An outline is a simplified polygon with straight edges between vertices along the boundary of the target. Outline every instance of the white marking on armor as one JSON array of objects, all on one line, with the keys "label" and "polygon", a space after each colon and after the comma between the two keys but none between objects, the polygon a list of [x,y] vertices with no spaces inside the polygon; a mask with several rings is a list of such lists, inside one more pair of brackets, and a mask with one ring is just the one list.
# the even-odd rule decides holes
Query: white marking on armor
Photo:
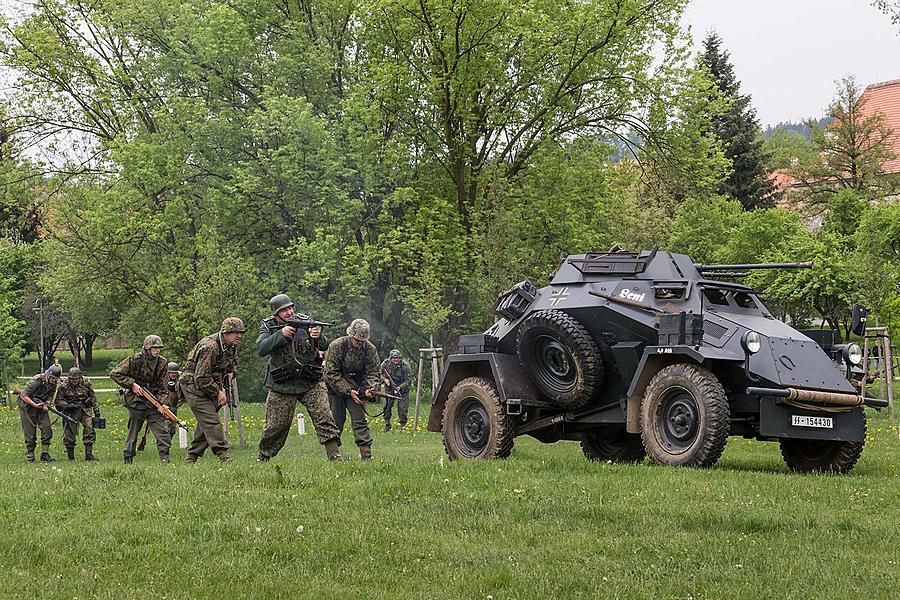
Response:
[{"label": "white marking on armor", "polygon": [[567,287],[557,290],[551,293],[550,306],[556,306],[562,302],[569,296],[568,287]]},{"label": "white marking on armor", "polygon": [[633,301],[639,302],[643,302],[646,294],[642,293],[632,292],[630,289],[626,288],[620,291],[619,297]]}]

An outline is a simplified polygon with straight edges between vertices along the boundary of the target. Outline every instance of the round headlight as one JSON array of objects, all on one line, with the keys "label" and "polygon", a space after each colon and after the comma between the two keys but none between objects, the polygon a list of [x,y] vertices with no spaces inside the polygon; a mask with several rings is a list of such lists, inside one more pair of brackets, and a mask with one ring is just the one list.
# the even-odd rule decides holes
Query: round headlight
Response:
[{"label": "round headlight", "polygon": [[858,343],[849,343],[844,350],[844,357],[846,361],[855,366],[862,364],[863,355],[862,350]]},{"label": "round headlight", "polygon": [[742,338],[742,345],[746,352],[750,354],[756,354],[761,348],[761,337],[756,331],[747,331]]}]

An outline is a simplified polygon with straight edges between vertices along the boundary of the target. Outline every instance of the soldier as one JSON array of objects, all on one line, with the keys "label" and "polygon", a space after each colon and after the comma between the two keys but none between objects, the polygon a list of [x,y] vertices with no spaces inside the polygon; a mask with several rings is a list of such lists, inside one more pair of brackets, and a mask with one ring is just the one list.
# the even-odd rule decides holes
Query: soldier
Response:
[{"label": "soldier", "polygon": [[236,317],[228,317],[223,321],[219,332],[205,337],[198,342],[188,355],[186,365],[179,380],[179,388],[197,420],[197,425],[192,442],[185,458],[185,463],[195,463],[205,452],[208,447],[223,463],[230,460],[228,440],[225,436],[223,427],[217,412],[227,401],[224,385],[225,374],[234,373],[236,366],[236,345],[240,340],[245,330],[242,320]]},{"label": "soldier", "polygon": [[168,463],[171,444],[171,436],[167,422],[161,411],[152,406],[139,394],[137,386],[141,386],[158,398],[164,398],[167,393],[166,380],[166,372],[167,360],[160,355],[163,344],[160,337],[156,335],[148,335],[144,340],[141,352],[126,358],[115,367],[110,374],[110,378],[122,388],[122,402],[129,414],[127,425],[128,429],[123,455],[125,464],[131,464],[135,455],[138,436],[145,421],[156,439],[157,447],[161,462]]},{"label": "soldier", "polygon": [[[285,444],[294,416],[294,409],[298,401],[306,407],[312,420],[319,444],[324,445],[327,458],[331,460],[340,460],[340,433],[335,424],[328,401],[328,395],[323,379],[322,361],[327,347],[327,341],[320,327],[312,327],[307,330],[299,329],[286,325],[286,321],[296,317],[294,304],[286,294],[278,294],[269,300],[271,315],[262,321],[257,342],[258,354],[262,357],[269,356],[265,385],[269,390],[266,401],[266,423],[259,445],[259,461],[266,461],[275,456]],[[300,319],[307,319],[306,315],[300,315]]]},{"label": "soldier", "polygon": [[[169,362],[167,366],[167,397],[165,404],[171,409],[172,413],[177,415],[177,410],[183,401],[183,399],[178,388],[178,381],[181,374],[179,363],[174,362]],[[174,436],[178,426],[170,420],[169,425],[170,436]]]},{"label": "soldier", "polygon": [[[409,395],[411,384],[411,368],[402,358],[399,350],[394,349],[389,352],[389,358],[382,362],[380,368],[380,375],[389,394],[400,396],[401,400],[397,401],[399,425],[402,429],[406,424],[408,415]],[[391,421],[394,399],[387,399],[385,409],[385,432],[391,431]]]},{"label": "soldier", "polygon": [[363,405],[365,398],[372,398],[374,389],[379,383],[378,368],[380,364],[375,346],[369,341],[370,333],[369,323],[362,319],[355,319],[347,329],[347,335],[333,341],[328,347],[325,360],[325,374],[331,408],[338,431],[342,433],[347,411],[349,411],[356,444],[359,448],[361,460],[371,459],[372,455],[371,448],[372,440]]},{"label": "soldier", "polygon": [[51,365],[46,371],[32,378],[19,393],[18,400],[21,426],[23,431],[26,449],[26,457],[29,463],[35,461],[34,453],[36,445],[36,432],[39,427],[41,431],[41,447],[40,462],[49,462],[56,460],[49,453],[49,448],[52,437],[52,428],[49,418],[49,406],[57,392],[58,381],[61,375],[60,368]]},{"label": "soldier", "polygon": [[56,401],[57,409],[75,419],[76,423],[65,421],[63,436],[63,442],[66,449],[68,460],[75,461],[74,450],[76,444],[79,422],[83,427],[82,441],[85,446],[85,461],[95,461],[99,460],[92,454],[92,448],[96,438],[93,422],[93,413],[98,405],[95,393],[89,380],[83,377],[81,370],[77,367],[71,367],[66,383],[59,386]]}]

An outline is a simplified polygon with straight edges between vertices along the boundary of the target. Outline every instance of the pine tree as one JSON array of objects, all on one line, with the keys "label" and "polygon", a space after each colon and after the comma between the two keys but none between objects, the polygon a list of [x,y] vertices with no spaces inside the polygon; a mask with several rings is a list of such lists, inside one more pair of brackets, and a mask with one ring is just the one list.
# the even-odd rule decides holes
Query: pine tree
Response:
[{"label": "pine tree", "polygon": [[732,162],[733,172],[722,184],[720,192],[729,195],[740,202],[746,210],[771,206],[774,202],[772,182],[767,177],[767,159],[761,136],[761,129],[749,95],[741,94],[739,81],[735,77],[729,54],[722,46],[722,39],[713,31],[704,42],[704,49],[699,59],[702,66],[706,68],[728,105],[726,110],[712,119],[715,132],[722,141],[726,157]]}]

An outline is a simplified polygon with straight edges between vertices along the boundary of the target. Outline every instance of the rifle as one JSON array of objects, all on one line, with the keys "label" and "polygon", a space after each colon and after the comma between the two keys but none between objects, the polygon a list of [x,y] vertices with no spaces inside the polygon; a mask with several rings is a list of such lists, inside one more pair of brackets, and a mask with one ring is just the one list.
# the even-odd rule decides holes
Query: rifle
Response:
[{"label": "rifle", "polygon": [[302,318],[295,317],[285,321],[286,326],[294,327],[296,329],[305,329],[307,330],[314,327],[324,328],[333,326],[333,324],[316,320],[310,317]]},{"label": "rifle", "polygon": [[[398,396],[378,391],[372,388],[365,386],[360,386],[356,391],[361,399],[365,402],[377,403],[377,398],[391,399],[398,401],[402,399]],[[370,413],[363,407],[366,415],[371,418],[376,418],[384,415],[387,409],[387,403],[382,408],[380,412],[374,414]],[[368,393],[371,393],[371,400],[368,395]]]},{"label": "rifle", "polygon": [[399,393],[398,388],[394,382],[393,379],[388,372],[386,368],[382,370],[383,377],[389,381],[388,389],[395,394]]},{"label": "rifle", "polygon": [[[77,424],[79,422],[70,416],[63,413],[52,407],[51,403],[55,401],[58,390],[58,386],[54,392],[53,398],[48,402],[31,399],[33,403],[34,401],[38,406],[34,408],[39,408],[42,406],[46,406],[50,412],[67,421]],[[12,392],[21,398],[22,390],[16,389]]]},{"label": "rifle", "polygon": [[188,431],[188,427],[186,423],[182,421],[165,405],[159,402],[157,398],[151,393],[140,385],[137,385],[140,395],[146,400],[155,408],[161,412],[168,420],[176,424],[186,431]]},{"label": "rifle", "polygon": [[[237,421],[238,431],[241,449],[246,446],[244,435],[244,426],[241,417],[240,401],[236,377],[234,373],[228,373],[225,377],[226,409],[229,413],[231,422]],[[228,421],[226,421],[223,426],[227,435],[228,432]]]}]

